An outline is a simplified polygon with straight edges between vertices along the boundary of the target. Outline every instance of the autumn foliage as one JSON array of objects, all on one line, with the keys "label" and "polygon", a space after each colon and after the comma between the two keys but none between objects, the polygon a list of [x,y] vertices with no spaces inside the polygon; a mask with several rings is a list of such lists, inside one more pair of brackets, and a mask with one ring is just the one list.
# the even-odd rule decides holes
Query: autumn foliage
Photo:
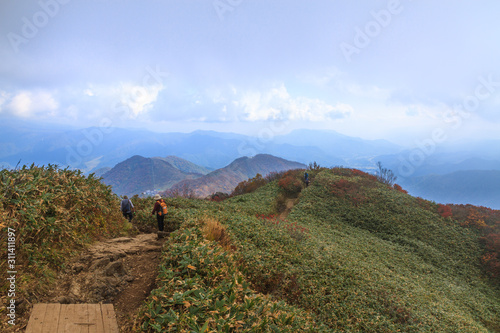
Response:
[{"label": "autumn foliage", "polygon": [[230,195],[231,196],[241,195],[244,194],[251,193],[255,191],[259,188],[273,181],[281,178],[284,172],[272,172],[263,177],[261,174],[257,173],[255,177],[241,182],[238,184]]},{"label": "autumn foliage", "polygon": [[371,181],[377,181],[377,177],[373,175],[367,173],[358,169],[345,168],[341,167],[335,167],[331,169],[331,171],[334,175],[346,177],[361,177]]},{"label": "autumn foliage", "polygon": [[451,207],[448,205],[446,205],[438,204],[437,212],[438,210],[438,212],[443,218],[452,217],[453,214],[452,213]]},{"label": "autumn foliage", "polygon": [[480,240],[484,248],[484,253],[481,259],[481,261],[489,274],[495,279],[500,282],[500,211],[485,207],[469,205],[449,205],[450,208],[453,214],[454,219],[464,227],[477,229],[480,234]]},{"label": "autumn foliage", "polygon": [[394,183],[393,188],[396,190],[403,193],[407,194],[409,192],[405,190],[400,186],[401,185],[396,184],[395,185]]},{"label": "autumn foliage", "polygon": [[344,179],[341,179],[331,184],[330,188],[330,192],[335,196],[340,198],[344,198],[348,199],[353,202],[355,206],[356,206],[366,201],[367,199],[362,188],[358,182],[348,180]]},{"label": "autumn foliage", "polygon": [[292,196],[297,195],[302,189],[302,183],[298,178],[297,171],[295,170],[288,170],[283,176],[280,180],[279,179],[278,185],[287,195]]},{"label": "autumn foliage", "polygon": [[226,193],[222,192],[217,192],[207,197],[209,198],[206,198],[210,201],[220,202],[228,198],[230,196]]},{"label": "autumn foliage", "polygon": [[259,188],[260,187],[266,184],[267,182],[262,176],[262,175],[258,173],[255,177],[239,183],[235,188],[231,194],[231,196],[239,195],[253,192]]}]

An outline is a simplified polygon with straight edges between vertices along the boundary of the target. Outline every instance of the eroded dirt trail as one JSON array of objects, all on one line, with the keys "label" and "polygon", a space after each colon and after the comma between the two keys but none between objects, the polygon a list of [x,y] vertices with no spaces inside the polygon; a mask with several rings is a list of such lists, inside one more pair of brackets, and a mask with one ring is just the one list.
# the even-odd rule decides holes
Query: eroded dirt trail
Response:
[{"label": "eroded dirt trail", "polygon": [[299,199],[297,198],[290,198],[285,200],[285,210],[279,214],[279,219],[281,220],[285,220],[288,216],[292,209],[299,201]]},{"label": "eroded dirt trail", "polygon": [[159,239],[156,233],[150,234],[140,234],[135,237],[123,237],[107,240],[93,244],[69,265],[67,272],[59,278],[58,286],[51,294],[46,301],[56,303],[113,303],[121,332],[130,332],[138,309],[154,287],[158,269],[162,244],[165,238]]}]

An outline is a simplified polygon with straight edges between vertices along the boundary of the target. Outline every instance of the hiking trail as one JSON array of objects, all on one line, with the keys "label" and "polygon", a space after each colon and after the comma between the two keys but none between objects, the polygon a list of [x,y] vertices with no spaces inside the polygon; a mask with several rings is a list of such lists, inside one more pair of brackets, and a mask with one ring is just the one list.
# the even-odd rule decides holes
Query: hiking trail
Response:
[{"label": "hiking trail", "polygon": [[138,309],[154,288],[157,275],[162,245],[166,238],[159,239],[156,233],[149,234],[140,234],[134,237],[121,237],[97,242],[90,246],[68,264],[66,271],[59,276],[55,289],[40,302],[69,304],[78,303],[113,303],[119,327],[121,332],[131,332]]},{"label": "hiking trail", "polygon": [[285,202],[285,207],[284,211],[279,214],[279,218],[280,220],[284,220],[286,219],[293,208],[299,201],[299,198],[287,198]]}]

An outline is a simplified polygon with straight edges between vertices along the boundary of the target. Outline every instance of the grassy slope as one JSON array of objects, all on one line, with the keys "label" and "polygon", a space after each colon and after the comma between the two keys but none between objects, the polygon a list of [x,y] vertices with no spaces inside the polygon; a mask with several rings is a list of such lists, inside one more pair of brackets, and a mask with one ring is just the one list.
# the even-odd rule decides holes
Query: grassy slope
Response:
[{"label": "grassy slope", "polygon": [[[329,170],[319,173],[310,187],[302,191],[299,201],[287,219],[309,229],[309,238],[298,242],[281,228],[272,226],[264,220],[256,218],[254,214],[268,214],[273,212],[277,190],[276,184],[271,184],[252,194],[234,198],[220,205],[220,211],[210,213],[225,223],[238,248],[243,263],[241,268],[257,290],[273,294],[316,314],[318,320],[333,328],[345,331],[392,332],[399,330],[407,332],[494,332],[499,330],[500,304],[499,293],[484,279],[479,267],[480,249],[473,231],[459,227],[451,221],[447,221],[420,204],[417,199],[374,182],[368,182],[360,177],[341,177]],[[329,185],[342,178],[363,183],[361,189],[367,199],[356,207],[351,200],[330,194]]]},{"label": "grassy slope", "polygon": [[[302,201],[291,214],[290,219],[300,221],[311,229],[312,249],[322,249],[322,256],[340,269],[346,269],[351,279],[345,294],[333,298],[333,309],[345,297],[350,300],[346,310],[370,325],[360,324],[364,331],[373,330],[378,331],[391,326],[390,322],[406,331],[423,329],[427,331],[467,331],[476,332],[485,331],[484,324],[493,327],[492,321],[497,320],[499,312],[498,293],[492,293],[490,286],[483,280],[479,267],[479,247],[472,232],[442,219],[436,214],[420,207],[416,199],[400,192],[389,189],[380,184],[372,188],[365,186],[367,201],[355,209],[349,202],[329,195],[326,185],[339,178],[328,171],[318,176],[315,185],[303,192]],[[332,290],[341,290],[343,277],[335,274],[331,283]],[[379,314],[384,320],[372,322]],[[345,313],[340,316],[341,321],[347,321]],[[317,203],[322,203],[322,207],[317,207]],[[489,308],[497,308],[491,313]],[[324,269],[331,271],[327,265]]]}]

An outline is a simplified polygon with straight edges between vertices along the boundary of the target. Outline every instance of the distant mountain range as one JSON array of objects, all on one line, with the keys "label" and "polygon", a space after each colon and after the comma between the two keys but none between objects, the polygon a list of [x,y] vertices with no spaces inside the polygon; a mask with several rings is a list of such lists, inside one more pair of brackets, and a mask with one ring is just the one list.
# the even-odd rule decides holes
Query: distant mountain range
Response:
[{"label": "distant mountain range", "polygon": [[0,134],[0,165],[13,168],[20,160],[22,164],[55,164],[65,167],[78,168],[87,173],[94,172],[102,173],[102,168],[110,168],[132,156],[137,155],[148,157],[173,155],[213,170],[224,167],[239,157],[267,154],[307,164],[314,161],[326,166],[353,165],[362,168],[369,168],[373,166],[373,158],[379,155],[397,153],[403,148],[384,140],[371,141],[342,135],[334,131],[297,130],[287,134],[266,139],[231,133],[223,133],[211,131],[197,131],[190,133],[156,133],[144,130],[91,127],[93,128],[67,130],[59,128],[49,129],[42,126],[37,127],[30,124],[10,124]]},{"label": "distant mountain range", "polygon": [[258,173],[264,176],[271,172],[307,167],[303,164],[290,161],[270,155],[260,154],[251,158],[247,157],[238,158],[227,166],[211,172],[205,168],[196,165],[190,162],[174,156],[149,158],[136,155],[120,163],[102,175],[102,180],[106,185],[111,185],[114,192],[120,195],[131,195],[145,193],[154,193],[168,189],[181,189],[187,186],[197,197],[203,197],[216,192],[231,192],[239,182],[253,177]]},{"label": "distant mountain range", "polygon": [[[117,193],[137,192],[145,188],[166,189],[184,180],[204,182],[207,189],[211,187],[205,175],[212,171],[226,167],[239,158],[261,154],[271,155],[290,161],[306,164],[314,161],[324,167],[345,166],[373,173],[377,162],[381,161],[384,167],[393,170],[398,178],[397,182],[405,185],[414,194],[440,202],[458,199],[482,205],[492,205],[500,190],[491,189],[490,195],[480,195],[481,189],[465,188],[461,197],[447,197],[443,193],[438,196],[434,184],[439,184],[451,174],[463,171],[470,171],[463,177],[491,177],[490,173],[473,173],[479,171],[500,170],[500,141],[464,142],[453,146],[443,143],[429,146],[416,142],[416,148],[408,149],[384,140],[367,140],[343,135],[334,131],[295,130],[287,134],[266,138],[261,138],[232,133],[223,133],[212,131],[197,131],[190,133],[156,133],[145,130],[95,127],[83,129],[75,129],[16,121],[2,120],[2,129],[0,133],[0,168],[12,168],[18,165],[33,164],[41,165],[56,164],[62,167],[78,168],[87,173],[93,172],[113,184]],[[136,155],[133,166],[120,164]],[[177,156],[178,161],[161,159],[156,156]],[[137,170],[146,170],[149,165],[150,175],[144,171],[137,177]],[[184,168],[182,163],[191,163],[194,169]],[[483,178],[479,183],[488,185],[489,179]],[[142,186],[136,179],[147,181],[147,186]],[[162,179],[160,174],[169,175]],[[228,182],[227,189],[233,183]]]},{"label": "distant mountain range", "polygon": [[392,170],[401,178],[406,178],[422,176],[434,174],[441,175],[447,174],[458,171],[477,170],[500,170],[500,140],[494,141],[490,140],[453,146],[440,145],[433,148],[421,148],[406,149],[394,154],[390,154],[377,156],[377,160],[382,162],[385,166]]}]

